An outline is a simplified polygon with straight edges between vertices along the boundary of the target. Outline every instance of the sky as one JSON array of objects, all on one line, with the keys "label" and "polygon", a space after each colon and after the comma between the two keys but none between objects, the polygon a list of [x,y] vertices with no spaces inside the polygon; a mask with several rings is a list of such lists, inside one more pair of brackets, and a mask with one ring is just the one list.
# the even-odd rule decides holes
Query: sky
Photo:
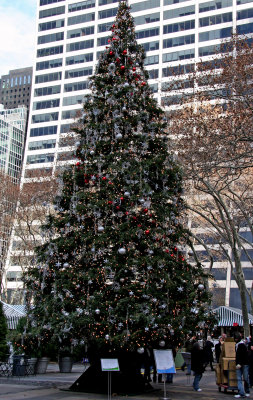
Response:
[{"label": "sky", "polygon": [[35,43],[36,39],[35,35],[36,27],[36,12],[37,0],[0,0],[0,76],[8,73],[12,69],[27,67],[31,67],[33,64],[33,60],[35,56]]}]

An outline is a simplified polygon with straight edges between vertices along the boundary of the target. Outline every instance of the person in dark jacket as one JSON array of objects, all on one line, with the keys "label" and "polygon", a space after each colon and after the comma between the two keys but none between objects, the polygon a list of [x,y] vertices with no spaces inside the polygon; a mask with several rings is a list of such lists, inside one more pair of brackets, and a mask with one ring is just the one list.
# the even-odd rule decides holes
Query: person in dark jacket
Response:
[{"label": "person in dark jacket", "polygon": [[[248,350],[246,345],[244,341],[240,335],[236,335],[235,337],[236,347],[236,370],[237,380],[238,390],[238,394],[233,397],[238,398],[243,397],[241,398],[249,397],[250,393],[249,384],[249,363]],[[243,378],[244,380],[244,386],[243,383]]]},{"label": "person in dark jacket", "polygon": [[252,337],[250,337],[248,342],[248,346],[249,362],[249,379],[250,387],[252,387],[253,385],[253,342]]},{"label": "person in dark jacket", "polygon": [[216,362],[219,363],[220,356],[221,352],[221,347],[224,342],[222,336],[219,337],[219,341],[215,346],[215,354]]},{"label": "person in dark jacket", "polygon": [[214,346],[213,342],[211,340],[211,336],[208,336],[204,346],[204,350],[206,362],[206,366],[210,363],[211,370],[214,371],[213,364],[213,351],[212,349]]},{"label": "person in dark jacket", "polygon": [[199,388],[199,383],[202,377],[203,373],[205,369],[204,364],[205,366],[205,357],[203,349],[201,349],[199,344],[197,341],[193,346],[191,354],[191,368],[194,373],[194,377],[193,386],[194,390],[199,392],[203,390]]}]

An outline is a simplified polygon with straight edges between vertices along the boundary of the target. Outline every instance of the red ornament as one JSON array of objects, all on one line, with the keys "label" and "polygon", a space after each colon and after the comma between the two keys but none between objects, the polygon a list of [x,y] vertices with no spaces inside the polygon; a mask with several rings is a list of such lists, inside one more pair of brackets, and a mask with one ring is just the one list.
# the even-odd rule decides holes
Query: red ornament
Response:
[{"label": "red ornament", "polygon": [[78,168],[80,166],[80,162],[77,162],[76,165]]},{"label": "red ornament", "polygon": [[103,179],[104,181],[108,179],[106,177],[102,177],[102,181]]},{"label": "red ornament", "polygon": [[116,58],[116,62],[119,63],[120,61],[120,59],[118,58]]},{"label": "red ornament", "polygon": [[110,51],[109,54],[112,55],[115,53],[112,51]]},{"label": "red ornament", "polygon": [[146,230],[145,233],[147,235],[149,235],[150,234],[150,230]]},{"label": "red ornament", "polygon": [[86,183],[89,183],[89,180],[87,179],[86,178],[84,182]]},{"label": "red ornament", "polygon": [[137,220],[137,217],[135,216],[133,216],[133,220]]},{"label": "red ornament", "polygon": [[136,71],[136,67],[133,67],[132,70],[135,71]]},{"label": "red ornament", "polygon": [[118,39],[114,37],[113,36],[112,40],[115,41]]},{"label": "red ornament", "polygon": [[116,206],[116,209],[119,210],[120,208],[120,206]]},{"label": "red ornament", "polygon": [[144,86],[146,85],[146,82],[142,82],[141,85]]},{"label": "red ornament", "polygon": [[123,72],[125,70],[125,66],[122,65],[120,68]]},{"label": "red ornament", "polygon": [[129,215],[129,214],[128,210],[126,213],[125,211],[125,215]]},{"label": "red ornament", "polygon": [[123,55],[126,55],[127,54],[127,50],[123,50]]},{"label": "red ornament", "polygon": [[112,201],[108,201],[108,205],[109,203],[110,205],[114,203]]},{"label": "red ornament", "polygon": [[112,42],[110,41],[112,40],[108,39],[108,43]]},{"label": "red ornament", "polygon": [[124,199],[124,197],[120,197],[120,200],[123,201]]},{"label": "red ornament", "polygon": [[148,212],[148,209],[146,208],[142,211],[146,213]]},{"label": "red ornament", "polygon": [[110,180],[108,183],[108,184],[112,185],[113,184]]}]

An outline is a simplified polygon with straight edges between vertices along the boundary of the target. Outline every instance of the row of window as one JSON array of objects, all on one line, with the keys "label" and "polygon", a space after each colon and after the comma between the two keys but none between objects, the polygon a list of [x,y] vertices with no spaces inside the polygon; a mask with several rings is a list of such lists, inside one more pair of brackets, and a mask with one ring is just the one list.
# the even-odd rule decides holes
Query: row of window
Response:
[{"label": "row of window", "polygon": [[44,149],[55,148],[56,144],[56,140],[55,139],[51,139],[49,140],[45,140],[30,142],[28,148],[28,150],[40,150]]},{"label": "row of window", "polygon": [[18,76],[10,78],[5,79],[7,80],[2,80],[1,83],[1,88],[3,89],[7,89],[10,87],[14,87],[14,86],[30,84],[31,82],[31,75],[25,76],[27,75],[21,75],[23,76]]}]

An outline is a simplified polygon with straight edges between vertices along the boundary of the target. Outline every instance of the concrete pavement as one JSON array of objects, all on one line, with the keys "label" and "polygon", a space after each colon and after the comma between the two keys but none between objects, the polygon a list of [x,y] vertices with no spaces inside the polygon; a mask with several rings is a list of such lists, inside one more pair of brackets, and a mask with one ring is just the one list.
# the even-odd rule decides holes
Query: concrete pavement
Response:
[{"label": "concrete pavement", "polygon": [[[36,376],[0,378],[0,400],[95,400],[104,400],[108,399],[108,394],[104,395],[91,393],[80,393],[67,391],[68,389],[82,373],[85,368],[80,364],[75,364],[71,373],[58,373],[58,365],[54,363],[50,363],[46,374],[36,375]],[[203,376],[200,386],[203,390],[202,392],[195,392],[192,388],[192,383],[193,377],[186,376],[180,369],[175,375],[172,384],[166,384],[166,396],[172,400],[227,400],[234,398],[231,390],[227,394],[219,392],[215,382],[215,372],[207,370]],[[154,390],[146,394],[133,396],[119,396],[116,394],[112,394],[112,400],[121,400],[128,398],[131,400],[157,400],[164,397],[164,384],[152,384]],[[253,398],[253,392],[251,397]]]}]

